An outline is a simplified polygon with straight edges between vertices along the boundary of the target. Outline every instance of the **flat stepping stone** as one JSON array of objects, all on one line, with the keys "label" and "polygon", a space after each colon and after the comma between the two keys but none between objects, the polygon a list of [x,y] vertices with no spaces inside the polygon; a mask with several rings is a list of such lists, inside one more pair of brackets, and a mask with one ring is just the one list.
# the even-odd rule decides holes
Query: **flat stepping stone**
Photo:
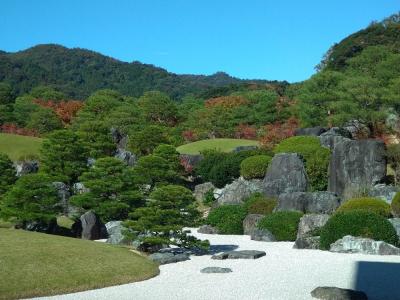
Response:
[{"label": "flat stepping stone", "polygon": [[188,254],[185,253],[177,254],[166,252],[167,253],[162,253],[156,252],[158,253],[151,254],[149,257],[149,259],[161,265],[166,264],[174,263],[188,260],[190,259]]},{"label": "flat stepping stone", "polygon": [[210,258],[217,260],[234,259],[257,259],[267,254],[263,251],[253,250],[242,250],[240,251],[232,251],[224,252],[220,254],[214,255]]},{"label": "flat stepping stone", "polygon": [[368,300],[367,296],[364,292],[348,289],[344,289],[336,287],[318,287],[312,291],[311,294],[312,297],[317,299],[330,300]]},{"label": "flat stepping stone", "polygon": [[229,268],[215,267],[207,267],[200,270],[201,273],[229,273],[233,271]]}]

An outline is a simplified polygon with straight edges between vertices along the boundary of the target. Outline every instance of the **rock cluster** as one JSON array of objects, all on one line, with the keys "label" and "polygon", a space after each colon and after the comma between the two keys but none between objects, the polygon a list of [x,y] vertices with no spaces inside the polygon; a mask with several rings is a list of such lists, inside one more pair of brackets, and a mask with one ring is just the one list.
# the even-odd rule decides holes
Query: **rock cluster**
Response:
[{"label": "rock cluster", "polygon": [[348,235],[336,241],[336,242],[331,244],[330,249],[331,252],[348,253],[356,253],[376,255],[400,255],[400,249],[394,246],[383,241],[377,241],[367,238],[355,237]]},{"label": "rock cluster", "polygon": [[277,211],[292,211],[297,210],[306,213],[314,213],[331,214],[339,207],[340,203],[340,199],[334,193],[330,192],[295,192],[291,193],[286,193],[279,195],[277,207],[274,209]]}]

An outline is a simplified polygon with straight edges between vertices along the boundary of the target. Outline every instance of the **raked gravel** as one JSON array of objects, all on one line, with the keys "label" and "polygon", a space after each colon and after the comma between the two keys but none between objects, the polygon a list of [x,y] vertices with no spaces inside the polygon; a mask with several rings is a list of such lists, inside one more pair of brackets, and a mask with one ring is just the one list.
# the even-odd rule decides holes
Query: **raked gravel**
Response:
[{"label": "raked gravel", "polygon": [[[355,288],[357,262],[364,261],[395,263],[400,263],[400,256],[383,256],[333,253],[317,250],[301,250],[293,249],[293,242],[263,242],[250,240],[249,236],[199,234],[196,229],[192,229],[193,234],[202,239],[208,239],[212,245],[238,245],[237,250],[262,250],[266,252],[266,256],[253,260],[242,259],[217,261],[211,259],[211,255],[201,256],[192,256],[190,260],[182,262],[160,266],[160,275],[156,277],[145,281],[76,293],[36,299],[89,300],[95,299],[108,300],[166,300],[170,299],[195,300],[233,299],[238,300],[257,299],[270,300],[313,299],[309,293],[318,286],[334,286],[342,288]],[[400,286],[397,279],[393,279],[393,272],[378,269],[374,270],[375,274],[367,274],[364,285],[368,291],[364,290],[371,300],[400,299]],[[234,272],[223,274],[206,274],[200,273],[201,269],[212,266],[230,268]],[[396,267],[395,271],[399,271],[397,278],[400,278],[400,265],[389,265]]]}]

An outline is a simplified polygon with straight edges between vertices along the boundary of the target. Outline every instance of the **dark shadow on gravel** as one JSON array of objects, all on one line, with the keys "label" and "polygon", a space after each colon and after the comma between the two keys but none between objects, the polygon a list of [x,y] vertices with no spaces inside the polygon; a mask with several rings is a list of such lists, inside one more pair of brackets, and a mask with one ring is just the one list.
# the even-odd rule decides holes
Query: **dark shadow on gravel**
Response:
[{"label": "dark shadow on gravel", "polygon": [[213,255],[221,252],[232,251],[237,249],[238,247],[238,245],[210,245],[209,254]]}]

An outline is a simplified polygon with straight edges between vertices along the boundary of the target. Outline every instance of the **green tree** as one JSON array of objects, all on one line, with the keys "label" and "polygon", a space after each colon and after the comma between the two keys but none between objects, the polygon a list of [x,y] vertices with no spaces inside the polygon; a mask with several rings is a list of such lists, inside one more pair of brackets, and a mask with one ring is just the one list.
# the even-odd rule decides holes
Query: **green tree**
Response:
[{"label": "green tree", "polygon": [[88,155],[87,150],[79,136],[79,135],[71,130],[61,130],[51,133],[43,142],[41,152],[41,164],[40,168],[42,172],[52,176],[58,180],[62,181],[68,184],[72,184],[77,181],[79,176],[87,169],[87,157]]},{"label": "green tree", "polygon": [[142,204],[143,196],[138,187],[132,168],[127,167],[123,162],[115,158],[107,157],[98,159],[92,168],[82,174],[79,179],[90,191],[82,194],[71,197],[71,203],[84,209],[93,209],[101,218],[105,222],[112,220],[120,220],[125,219],[130,211]]},{"label": "green tree", "polygon": [[0,205],[0,215],[2,218],[7,220],[11,218],[21,223],[32,221],[48,223],[55,218],[57,213],[61,211],[61,207],[57,205],[59,201],[55,187],[52,184],[52,180],[49,176],[42,174],[30,174],[20,177],[15,184],[4,196]]},{"label": "green tree", "polygon": [[177,152],[175,147],[171,145],[165,144],[160,144],[154,149],[153,154],[154,155],[162,158],[169,162],[172,170],[174,170],[179,173],[179,172],[183,172],[183,168],[180,162],[180,154]]},{"label": "green tree", "polygon": [[34,103],[33,102],[34,98],[32,96],[26,95],[24,96],[18,97],[15,102],[13,107],[14,117],[18,125],[24,127],[29,121],[32,113],[39,110],[40,106]]},{"label": "green tree", "polygon": [[134,153],[139,154],[146,155],[151,154],[156,147],[160,144],[169,144],[167,128],[160,126],[155,125],[151,125],[147,126],[140,131],[133,132],[130,134],[129,147]]},{"label": "green tree", "polygon": [[15,166],[14,168],[13,163],[6,154],[4,154],[0,153],[0,197],[7,192],[10,188],[15,182],[17,180]]},{"label": "green tree", "polygon": [[143,111],[147,121],[157,124],[162,125],[168,125],[172,126],[176,124],[178,120],[178,110],[176,104],[170,99],[168,95],[162,93],[157,91],[152,91],[150,92],[146,92],[143,96],[139,98],[138,103]]},{"label": "green tree", "polygon": [[58,101],[62,100],[66,98],[64,94],[50,87],[46,86],[39,86],[32,89],[29,94],[36,99],[47,100]]},{"label": "green tree", "polygon": [[11,86],[10,85],[3,82],[0,82],[0,105],[7,105],[12,103],[14,99]]},{"label": "green tree", "polygon": [[39,108],[39,109],[33,112],[32,113],[29,120],[26,125],[27,127],[28,128],[37,130],[40,134],[43,134],[48,133],[55,130],[60,129],[63,127],[61,120],[60,120],[52,109],[46,108]]}]

